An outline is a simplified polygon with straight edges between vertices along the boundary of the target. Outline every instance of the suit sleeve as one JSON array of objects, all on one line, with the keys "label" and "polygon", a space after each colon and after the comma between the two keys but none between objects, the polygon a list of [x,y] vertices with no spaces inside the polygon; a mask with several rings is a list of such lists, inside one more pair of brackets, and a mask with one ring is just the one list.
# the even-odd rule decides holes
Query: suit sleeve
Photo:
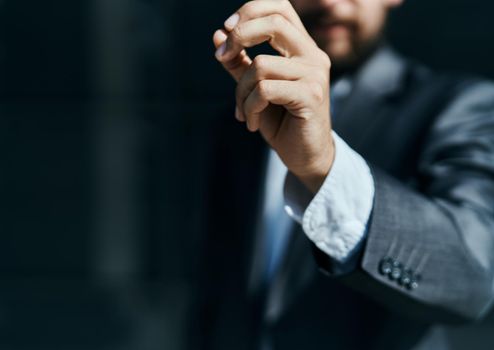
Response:
[{"label": "suit sleeve", "polygon": [[[379,300],[393,310],[424,318],[428,321],[471,320],[479,319],[488,312],[494,296],[494,87],[487,83],[477,83],[464,91],[444,110],[431,128],[417,163],[417,173],[410,183],[399,182],[373,164],[369,164],[375,184],[375,194],[372,212],[368,225],[368,235],[361,252],[359,268],[351,274],[342,277],[343,281]],[[321,269],[330,270],[331,260],[316,248],[316,259]]]}]

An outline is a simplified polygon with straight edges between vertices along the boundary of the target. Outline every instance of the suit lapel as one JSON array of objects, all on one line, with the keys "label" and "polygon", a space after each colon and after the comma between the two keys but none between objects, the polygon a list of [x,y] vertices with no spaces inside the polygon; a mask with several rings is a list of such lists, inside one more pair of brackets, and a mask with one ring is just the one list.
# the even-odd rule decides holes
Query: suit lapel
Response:
[{"label": "suit lapel", "polygon": [[356,72],[352,80],[352,92],[339,103],[338,111],[332,120],[334,130],[356,151],[363,155],[368,153],[379,122],[389,111],[389,105],[388,101],[402,91],[405,80],[407,64],[401,58],[385,46],[377,51],[360,70]]}]

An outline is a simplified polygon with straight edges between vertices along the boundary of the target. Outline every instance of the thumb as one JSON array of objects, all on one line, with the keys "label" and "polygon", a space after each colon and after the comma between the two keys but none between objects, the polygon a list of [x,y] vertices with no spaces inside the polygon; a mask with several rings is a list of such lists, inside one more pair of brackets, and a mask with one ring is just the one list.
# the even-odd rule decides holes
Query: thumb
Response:
[{"label": "thumb", "polygon": [[[223,67],[231,74],[234,79],[238,82],[244,74],[252,62],[252,61],[244,48],[237,56],[228,61],[222,63]],[[213,37],[213,41],[216,48],[217,49],[226,42],[227,36],[227,31],[220,29],[214,33]]]}]

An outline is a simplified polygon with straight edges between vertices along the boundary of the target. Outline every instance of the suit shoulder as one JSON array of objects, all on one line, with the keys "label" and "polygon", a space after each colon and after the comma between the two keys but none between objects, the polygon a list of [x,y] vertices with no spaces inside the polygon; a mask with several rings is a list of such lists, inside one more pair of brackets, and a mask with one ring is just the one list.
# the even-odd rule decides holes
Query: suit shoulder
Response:
[{"label": "suit shoulder", "polygon": [[[489,110],[494,111],[494,81],[470,74],[453,72],[436,71],[424,65],[411,60],[406,60],[407,70],[407,75],[405,81],[405,90],[410,94],[429,95],[442,105],[441,114],[448,114],[452,112],[460,113],[467,111],[472,112],[482,110],[487,111]],[[468,117],[467,113],[464,117]]]},{"label": "suit shoulder", "polygon": [[471,99],[473,98],[491,100],[494,94],[494,82],[485,78],[471,74],[459,72],[438,71],[434,70],[427,66],[411,59],[404,59],[408,68],[408,72],[407,76],[408,84],[414,85],[415,88],[421,88],[426,89],[432,85],[436,85],[440,84],[448,92],[450,96],[454,97],[453,100],[462,99]]},{"label": "suit shoulder", "polygon": [[450,124],[453,122],[460,124],[474,122],[480,125],[490,124],[494,123],[494,82],[486,79],[470,75],[460,75],[444,74],[445,78],[450,80],[451,84],[449,88],[449,93],[450,97],[448,102],[445,106],[437,123],[441,125],[445,123]]}]

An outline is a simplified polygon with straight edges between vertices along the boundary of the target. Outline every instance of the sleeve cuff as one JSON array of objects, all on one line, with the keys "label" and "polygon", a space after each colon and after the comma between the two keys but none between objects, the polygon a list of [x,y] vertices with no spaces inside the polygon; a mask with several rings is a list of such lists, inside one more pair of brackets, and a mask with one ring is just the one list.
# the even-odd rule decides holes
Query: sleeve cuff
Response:
[{"label": "sleeve cuff", "polygon": [[331,170],[320,189],[314,197],[310,192],[292,173],[288,172],[284,183],[285,209],[292,218],[301,224],[305,233],[315,246],[339,262],[344,262],[345,260],[364,237],[368,220],[372,209],[375,188],[373,179],[369,167],[364,159],[352,149],[333,131],[333,136],[335,143],[335,159]]}]

